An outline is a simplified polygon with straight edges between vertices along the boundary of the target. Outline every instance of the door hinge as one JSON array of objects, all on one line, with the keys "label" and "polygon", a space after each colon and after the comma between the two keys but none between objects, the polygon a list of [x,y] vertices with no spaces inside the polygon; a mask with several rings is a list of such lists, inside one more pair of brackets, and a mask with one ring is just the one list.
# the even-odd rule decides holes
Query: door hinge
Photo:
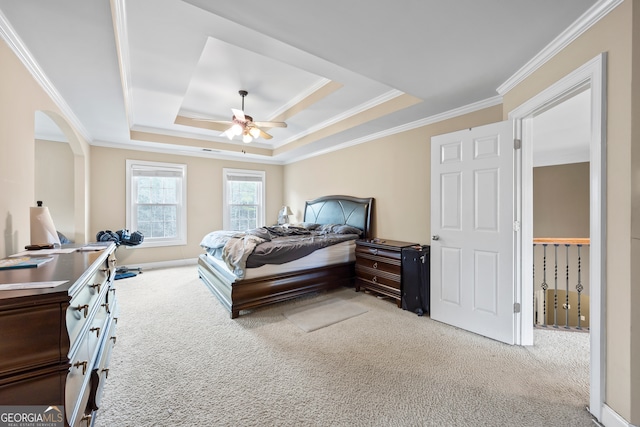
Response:
[{"label": "door hinge", "polygon": [[514,149],[519,150],[517,149],[521,149],[522,143],[521,139],[514,139]]},{"label": "door hinge", "polygon": [[513,229],[515,232],[519,232],[520,230],[520,222],[518,221],[514,221],[513,225]]},{"label": "door hinge", "polygon": [[520,313],[521,309],[520,303],[516,303],[518,302],[514,303],[514,313]]}]

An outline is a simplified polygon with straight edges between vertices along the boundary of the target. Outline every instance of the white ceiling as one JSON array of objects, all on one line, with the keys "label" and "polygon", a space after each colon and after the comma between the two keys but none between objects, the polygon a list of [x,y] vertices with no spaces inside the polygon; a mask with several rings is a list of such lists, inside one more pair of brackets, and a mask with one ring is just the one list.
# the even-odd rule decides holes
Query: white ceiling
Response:
[{"label": "white ceiling", "polygon": [[[462,0],[328,1],[318,2],[245,0],[241,2],[194,0],[89,1],[85,0],[0,0],[0,32],[29,64],[90,144],[279,163],[285,163],[414,127],[454,110],[499,104],[497,89],[572,25],[607,0]],[[193,117],[230,120],[232,108],[241,108],[240,88],[248,91],[244,111],[258,121],[285,120],[289,127],[271,129],[272,139],[251,142],[230,141],[217,130],[206,129],[208,122],[189,120]],[[39,137],[55,139],[53,130],[42,124],[38,131]]]}]

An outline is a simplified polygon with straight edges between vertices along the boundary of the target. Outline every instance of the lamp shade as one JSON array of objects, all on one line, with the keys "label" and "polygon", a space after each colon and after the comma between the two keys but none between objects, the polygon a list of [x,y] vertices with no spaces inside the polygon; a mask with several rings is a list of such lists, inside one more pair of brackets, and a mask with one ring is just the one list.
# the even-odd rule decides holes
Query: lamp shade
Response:
[{"label": "lamp shade", "polygon": [[48,208],[42,205],[42,202],[38,202],[38,207],[30,207],[30,240],[32,245],[36,245],[51,244],[60,245],[60,241]]},{"label": "lamp shade", "polygon": [[289,206],[283,206],[282,211],[282,215],[292,215],[293,213],[290,208]]}]

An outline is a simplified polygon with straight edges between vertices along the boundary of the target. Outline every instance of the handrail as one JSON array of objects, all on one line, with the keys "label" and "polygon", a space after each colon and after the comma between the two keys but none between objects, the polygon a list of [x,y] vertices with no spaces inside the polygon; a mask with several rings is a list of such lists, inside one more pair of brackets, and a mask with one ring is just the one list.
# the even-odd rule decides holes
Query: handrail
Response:
[{"label": "handrail", "polygon": [[534,238],[533,241],[534,244],[565,244],[572,245],[570,244],[581,245],[590,245],[590,238]]}]

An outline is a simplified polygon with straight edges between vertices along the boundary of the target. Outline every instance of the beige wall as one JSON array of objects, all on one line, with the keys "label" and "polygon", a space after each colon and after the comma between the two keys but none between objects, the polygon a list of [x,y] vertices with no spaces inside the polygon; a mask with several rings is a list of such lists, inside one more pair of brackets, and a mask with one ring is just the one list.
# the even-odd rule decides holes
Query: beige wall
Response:
[{"label": "beige wall", "polygon": [[76,235],[83,238],[86,225],[86,190],[88,186],[85,179],[87,144],[62,117],[60,110],[42,89],[4,41],[0,41],[0,62],[2,70],[0,85],[0,209],[2,229],[0,237],[0,258],[23,249],[30,241],[29,216],[29,206],[35,206],[35,146],[34,131],[35,115],[37,111],[45,112],[63,129],[74,150],[74,197],[76,201],[74,218]]},{"label": "beige wall", "polygon": [[35,200],[41,200],[48,207],[57,230],[71,240],[75,238],[74,205],[74,156],[68,143],[42,140],[35,140]]},{"label": "beige wall", "polygon": [[196,258],[203,252],[199,244],[205,234],[214,230],[222,229],[222,169],[226,167],[233,168],[266,171],[266,193],[268,197],[266,205],[266,219],[268,224],[277,222],[277,214],[282,205],[283,166],[231,161],[108,148],[93,146],[91,150],[91,201],[90,236],[94,241],[97,231],[108,229],[115,231],[126,227],[126,203],[125,199],[126,183],[126,160],[129,159],[187,164],[187,245],[145,248],[138,247],[128,248],[122,247],[118,249],[118,264],[131,266],[135,264],[192,259]]},{"label": "beige wall", "polygon": [[589,200],[589,163],[576,163],[572,164],[539,167],[533,168],[533,237],[552,237],[589,238]]},{"label": "beige wall", "polygon": [[[631,403],[640,401],[640,313],[640,292],[638,268],[640,256],[640,151],[638,136],[640,123],[633,123],[632,118],[637,115],[640,92],[639,83],[632,80],[632,70],[638,71],[640,29],[632,35],[633,24],[638,22],[639,11],[627,0],[621,5],[505,96],[503,105],[418,129],[284,166],[266,166],[269,197],[267,207],[268,221],[275,221],[277,212],[284,200],[299,216],[304,200],[327,194],[347,194],[376,197],[374,229],[380,237],[429,243],[429,143],[431,136],[501,120],[512,110],[577,67],[603,52],[608,52],[607,109],[607,253],[617,255],[607,257],[605,293],[607,298],[606,321],[606,403],[629,422],[640,426],[640,406]],[[188,164],[189,194],[189,244],[184,247],[139,249],[119,256],[126,262],[161,261],[194,257],[199,253],[198,242],[204,233],[222,225],[220,210],[216,205],[221,202],[221,167],[225,166],[254,169],[263,168],[256,165],[91,147],[94,158],[91,163],[85,141],[73,134],[74,151],[76,223],[89,219],[89,198],[91,211],[88,241],[99,229],[124,225],[124,159],[138,153],[143,160],[177,161]],[[0,42],[0,60],[3,76],[0,82],[0,210],[4,232],[0,237],[0,257],[16,251],[29,242],[28,209],[35,201],[34,178],[34,115],[37,110],[61,113],[4,42]]]},{"label": "beige wall", "polygon": [[631,251],[631,158],[632,128],[637,128],[640,124],[631,122],[632,93],[630,89],[632,82],[632,1],[626,1],[553,58],[540,69],[504,96],[504,116],[524,102],[575,69],[603,52],[607,52],[607,149],[606,191],[607,195],[606,246],[607,260],[605,268],[606,280],[604,292],[608,304],[604,312],[606,327],[606,380],[605,403],[632,424],[640,425],[640,405],[632,405],[632,396],[638,397],[640,390],[639,365],[640,355],[632,355],[631,348],[639,349],[640,335],[631,333],[632,329],[640,330],[640,320],[636,314],[632,324],[632,307],[640,307],[640,292],[630,290],[632,266],[640,257]]},{"label": "beige wall", "polygon": [[495,106],[474,113],[348,148],[285,166],[285,201],[292,209],[298,220],[302,217],[305,200],[325,195],[337,194],[375,198],[372,228],[374,235],[382,238],[426,244],[430,244],[430,140],[432,136],[479,125],[500,121],[502,117],[502,106]]}]

